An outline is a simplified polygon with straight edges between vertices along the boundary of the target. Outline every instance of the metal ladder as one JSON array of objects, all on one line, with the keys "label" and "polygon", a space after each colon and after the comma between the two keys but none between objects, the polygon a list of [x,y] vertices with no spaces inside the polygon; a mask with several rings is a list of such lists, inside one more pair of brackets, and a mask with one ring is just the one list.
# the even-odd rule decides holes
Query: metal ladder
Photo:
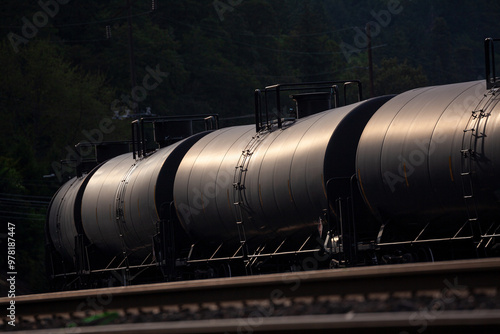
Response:
[{"label": "metal ladder", "polygon": [[243,260],[246,274],[252,274],[251,266],[252,262],[250,261],[243,218],[243,213],[245,198],[245,193],[244,195],[246,174],[251,157],[256,148],[259,146],[265,136],[269,132],[265,131],[260,131],[255,134],[242,152],[235,168],[235,171],[233,179],[233,195],[236,212],[236,222],[240,244],[243,256]]},{"label": "metal ladder", "polygon": [[122,250],[122,254],[123,258],[118,267],[125,263],[125,267],[126,267],[124,275],[123,280],[124,285],[129,285],[131,280],[130,277],[130,265],[128,257],[126,244],[124,238],[126,232],[128,228],[126,224],[125,217],[124,212],[125,214],[124,200],[128,184],[133,173],[137,167],[137,163],[134,163],[129,169],[121,181],[116,192],[115,199],[115,206],[116,210],[115,215],[115,221],[117,225],[119,233]]},{"label": "metal ladder", "polygon": [[463,195],[467,216],[467,222],[471,227],[474,241],[478,249],[482,242],[482,235],[477,208],[476,199],[474,195],[473,176],[473,163],[478,157],[478,153],[476,149],[478,146],[478,141],[486,136],[481,131],[480,127],[482,119],[489,116],[488,111],[492,106],[494,102],[493,95],[494,97],[497,89],[493,89],[485,93],[475,109],[471,113],[471,115],[463,132],[461,147],[461,176]]}]

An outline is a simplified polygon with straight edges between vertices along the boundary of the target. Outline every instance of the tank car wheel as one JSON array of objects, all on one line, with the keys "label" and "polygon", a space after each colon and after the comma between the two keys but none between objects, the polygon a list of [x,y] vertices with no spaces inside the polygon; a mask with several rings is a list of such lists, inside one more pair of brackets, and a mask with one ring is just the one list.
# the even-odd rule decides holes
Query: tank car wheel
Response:
[{"label": "tank car wheel", "polygon": [[382,255],[380,259],[382,264],[401,264],[417,262],[415,253],[411,253],[405,250],[400,250],[398,249],[393,252]]},{"label": "tank car wheel", "polygon": [[217,277],[223,278],[224,277],[232,277],[232,272],[231,267],[229,263],[221,263],[216,269],[216,273]]},{"label": "tank car wheel", "polygon": [[340,261],[339,261],[335,259],[331,259],[329,265],[329,269],[335,269],[340,268]]},{"label": "tank car wheel", "polygon": [[431,248],[427,246],[423,247],[419,247],[419,248],[416,255],[417,262],[435,262],[434,256],[433,252]]}]

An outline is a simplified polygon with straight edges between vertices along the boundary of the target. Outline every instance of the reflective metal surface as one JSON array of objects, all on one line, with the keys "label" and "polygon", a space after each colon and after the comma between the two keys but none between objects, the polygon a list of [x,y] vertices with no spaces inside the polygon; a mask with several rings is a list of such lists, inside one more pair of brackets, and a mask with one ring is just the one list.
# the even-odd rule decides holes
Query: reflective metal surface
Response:
[{"label": "reflective metal surface", "polygon": [[134,160],[131,153],[124,154],[108,161],[97,170],[88,183],[82,201],[82,218],[84,231],[91,242],[102,252],[111,258],[115,256],[119,259],[126,254],[129,261],[142,261],[152,252],[152,238],[156,231],[157,223],[163,214],[162,209],[168,206],[172,200],[172,188],[176,170],[184,154],[192,144],[206,133],[196,135],[167,147],[161,149],[146,158]]},{"label": "reflective metal surface", "polygon": [[178,171],[174,187],[174,195],[179,218],[187,231],[194,239],[208,242],[239,241],[237,222],[241,220],[244,224],[246,238],[251,239],[260,236],[266,239],[289,237],[295,232],[300,230],[301,237],[305,238],[318,227],[318,220],[327,206],[325,184],[327,179],[333,177],[350,177],[354,172],[354,155],[360,134],[369,118],[389,97],[383,97],[327,111],[285,124],[282,129],[260,132],[257,136],[253,126],[234,127],[213,132],[196,143],[183,160]]},{"label": "reflective metal surface", "polygon": [[367,125],[358,147],[356,164],[360,189],[372,211],[383,221],[391,220],[401,224],[397,217],[405,217],[405,224],[416,222],[423,223],[439,217],[457,219],[461,223],[470,218],[499,212],[500,182],[497,171],[500,160],[500,113],[497,94],[488,94],[484,81],[478,81],[441,86],[416,89],[397,96],[380,108]]},{"label": "reflective metal surface", "polygon": [[[75,210],[75,205],[78,205],[78,195],[86,176],[78,178],[76,177],[65,183],[54,196],[48,211],[48,220],[47,224],[49,235],[53,245],[62,257],[65,262],[71,267],[74,263],[75,236],[78,234],[75,224],[75,220],[80,220],[79,210]],[[76,212],[77,217],[74,216]]]}]

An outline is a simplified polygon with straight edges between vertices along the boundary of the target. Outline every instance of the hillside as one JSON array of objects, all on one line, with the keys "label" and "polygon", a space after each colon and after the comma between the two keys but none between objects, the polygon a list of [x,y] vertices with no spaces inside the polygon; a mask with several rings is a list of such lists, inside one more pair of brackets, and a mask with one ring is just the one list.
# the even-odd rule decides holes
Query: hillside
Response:
[{"label": "hillside", "polygon": [[[273,83],[357,79],[363,82],[368,98],[368,40],[365,27],[370,24],[374,74],[373,95],[396,93],[417,87],[472,80],[484,77],[483,41],[485,37],[497,37],[500,30],[500,2],[491,0],[468,1],[458,0],[362,0],[358,1],[334,0],[196,0],[174,1],[112,0],[105,2],[94,0],[43,0],[39,2],[23,0],[5,0],[0,4],[2,41],[0,45],[0,111],[3,117],[0,126],[0,215],[3,222],[15,222],[18,230],[20,271],[34,291],[44,291],[46,284],[40,277],[44,264],[43,226],[45,211],[51,197],[65,178],[58,161],[73,158],[75,143],[84,140],[128,140],[130,124],[134,114],[176,115],[218,113],[226,126],[234,123],[236,119],[249,123],[253,121],[253,90]],[[1,271],[6,267],[4,258],[0,257]]]}]

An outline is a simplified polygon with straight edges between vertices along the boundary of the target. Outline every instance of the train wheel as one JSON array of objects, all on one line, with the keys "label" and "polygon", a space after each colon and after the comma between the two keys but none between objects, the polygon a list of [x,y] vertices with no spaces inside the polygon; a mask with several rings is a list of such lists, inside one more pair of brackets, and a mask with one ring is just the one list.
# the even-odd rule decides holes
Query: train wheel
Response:
[{"label": "train wheel", "polygon": [[230,265],[227,263],[221,263],[216,269],[217,277],[232,277],[232,273]]},{"label": "train wheel", "polygon": [[417,257],[417,262],[435,262],[435,260],[433,252],[431,248],[427,246],[423,246],[425,247],[420,247],[417,252],[416,259]]}]

